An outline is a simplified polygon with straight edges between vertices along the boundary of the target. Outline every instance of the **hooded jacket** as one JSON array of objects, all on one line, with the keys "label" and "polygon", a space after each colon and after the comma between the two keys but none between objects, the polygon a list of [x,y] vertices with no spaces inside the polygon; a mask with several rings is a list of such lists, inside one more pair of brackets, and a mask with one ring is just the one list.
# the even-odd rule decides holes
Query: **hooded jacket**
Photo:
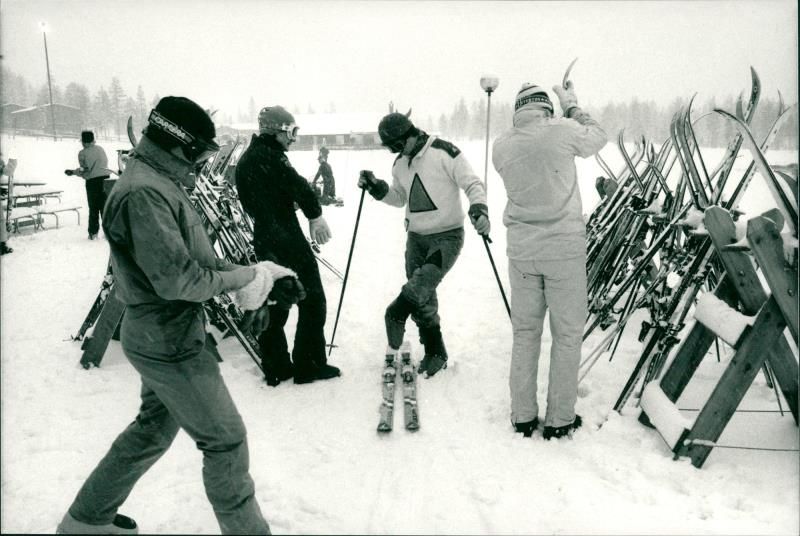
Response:
[{"label": "hooded jacket", "polygon": [[587,113],[580,111],[574,119],[548,117],[541,112],[521,114],[514,127],[502,134],[493,144],[492,160],[495,168],[504,181],[508,199],[503,218],[507,231],[507,254],[511,260],[554,260],[574,258],[585,254],[585,225],[582,214],[582,202],[578,185],[575,156],[586,158],[598,152],[607,142],[607,134]]},{"label": "hooded jacket", "polygon": [[[111,259],[117,297],[128,306],[125,316],[122,341],[123,348],[158,359],[177,360],[188,358],[200,352],[205,342],[204,317],[201,303],[234,286],[236,278],[230,270],[237,266],[216,257],[201,220],[180,183],[191,171],[191,166],[154,144],[145,135],[136,147],[122,175],[108,197],[102,220],[103,229],[111,250]],[[126,332],[135,333],[135,337],[126,338]]]}]

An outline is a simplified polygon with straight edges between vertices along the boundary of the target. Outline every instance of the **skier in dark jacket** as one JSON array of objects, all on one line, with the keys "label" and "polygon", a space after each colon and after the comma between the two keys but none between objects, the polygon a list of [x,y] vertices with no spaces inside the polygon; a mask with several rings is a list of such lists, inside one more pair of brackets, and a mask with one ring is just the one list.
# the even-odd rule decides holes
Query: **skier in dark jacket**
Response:
[{"label": "skier in dark jacket", "polygon": [[259,135],[253,136],[251,142],[238,161],[236,168],[236,185],[242,206],[254,221],[253,245],[258,259],[272,261],[295,271],[306,292],[306,298],[298,303],[298,318],[291,361],[284,329],[290,311],[277,305],[270,308],[270,324],[259,338],[267,384],[274,386],[294,376],[294,383],[306,383],[340,376],[339,368],[327,364],[324,328],[326,317],[326,299],[316,260],[295,213],[295,202],[308,219],[311,238],[320,244],[326,243],[331,236],[319,202],[309,182],[294,169],[286,155],[289,146],[296,140],[298,128],[292,115],[280,106],[262,108],[258,116]]},{"label": "skier in dark jacket", "polygon": [[318,170],[312,182],[312,187],[317,192],[317,182],[321,176],[323,182],[322,191],[320,198],[320,203],[325,205],[330,204],[337,204],[335,189],[335,181],[332,169],[330,165],[327,161],[328,149],[323,146],[320,150],[318,158],[319,166]]}]

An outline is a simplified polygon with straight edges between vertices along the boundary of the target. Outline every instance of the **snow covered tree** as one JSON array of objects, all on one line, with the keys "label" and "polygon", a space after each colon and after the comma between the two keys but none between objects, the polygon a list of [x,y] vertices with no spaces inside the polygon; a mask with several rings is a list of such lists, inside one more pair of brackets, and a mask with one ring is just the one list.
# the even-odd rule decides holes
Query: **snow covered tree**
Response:
[{"label": "snow covered tree", "polygon": [[64,92],[64,103],[68,105],[73,106],[81,110],[81,126],[87,126],[90,122],[91,97],[88,88],[84,85],[72,82],[73,83],[68,84]]},{"label": "snow covered tree", "polygon": [[122,132],[123,117],[125,109],[126,95],[118,78],[113,76],[108,94],[110,107],[111,123],[114,127],[116,136],[119,137]]}]

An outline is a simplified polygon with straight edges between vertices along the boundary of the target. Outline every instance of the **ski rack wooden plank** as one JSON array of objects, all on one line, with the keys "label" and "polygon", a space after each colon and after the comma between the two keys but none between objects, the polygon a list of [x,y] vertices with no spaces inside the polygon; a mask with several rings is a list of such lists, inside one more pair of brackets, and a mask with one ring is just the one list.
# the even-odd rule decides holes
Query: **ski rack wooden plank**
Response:
[{"label": "ski rack wooden plank", "polygon": [[[677,457],[688,456],[697,468],[702,466],[765,361],[769,362],[797,425],[798,421],[798,363],[783,333],[787,325],[787,320],[774,295],[768,299],[750,258],[742,251],[726,251],[723,246],[735,242],[735,229],[730,213],[719,207],[711,207],[705,211],[705,224],[726,271],[726,275],[715,290],[717,297],[733,306],[738,302],[743,312],[749,315],[757,314],[753,327],[742,338],[737,345],[735,354],[691,427],[675,445],[669,445]],[[677,400],[713,341],[714,333],[697,323],[663,376],[659,386],[668,400],[673,403]],[[773,210],[760,217],[778,228],[782,227],[783,221],[779,211]],[[752,233],[760,233],[762,222],[755,222]],[[639,420],[648,425],[649,421],[644,411]],[[764,273],[775,270],[775,266],[765,269]],[[782,248],[778,259],[783,263]],[[774,251],[770,263],[775,264]]]},{"label": "ski rack wooden plank", "polygon": [[676,446],[674,451],[677,458],[685,456],[691,458],[691,463],[698,468],[702,466],[746,393],[767,356],[762,350],[775,342],[786,327],[786,323],[774,299],[770,298],[758,314],[753,327],[743,339],[735,354],[685,438]]},{"label": "ski rack wooden plank", "polygon": [[784,259],[783,252],[783,241],[780,234],[781,230],[773,220],[763,215],[748,221],[747,238],[753,253],[759,264],[766,280],[783,314],[787,321],[787,325],[796,343],[798,342],[798,278],[797,265],[788,265]]},{"label": "ski rack wooden plank", "polygon": [[99,366],[111,339],[121,319],[126,307],[120,300],[116,298],[116,286],[112,286],[107,297],[99,316],[96,322],[91,336],[84,339],[81,347],[83,354],[80,362],[83,367],[87,369],[93,366]]}]

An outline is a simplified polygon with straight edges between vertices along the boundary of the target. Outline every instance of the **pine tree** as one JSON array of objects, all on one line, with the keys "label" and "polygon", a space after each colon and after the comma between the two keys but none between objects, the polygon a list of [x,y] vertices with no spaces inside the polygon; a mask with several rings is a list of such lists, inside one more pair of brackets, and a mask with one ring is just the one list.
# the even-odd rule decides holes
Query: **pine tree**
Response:
[{"label": "pine tree", "polygon": [[125,112],[125,108],[126,96],[119,80],[117,77],[112,77],[112,79],[108,94],[109,98],[111,124],[114,126],[116,136],[119,137],[122,132],[123,116]]},{"label": "pine tree", "polygon": [[90,117],[91,99],[89,91],[84,85],[72,82],[67,86],[64,93],[64,103],[68,105],[73,106],[81,110],[81,128],[90,126]]}]

